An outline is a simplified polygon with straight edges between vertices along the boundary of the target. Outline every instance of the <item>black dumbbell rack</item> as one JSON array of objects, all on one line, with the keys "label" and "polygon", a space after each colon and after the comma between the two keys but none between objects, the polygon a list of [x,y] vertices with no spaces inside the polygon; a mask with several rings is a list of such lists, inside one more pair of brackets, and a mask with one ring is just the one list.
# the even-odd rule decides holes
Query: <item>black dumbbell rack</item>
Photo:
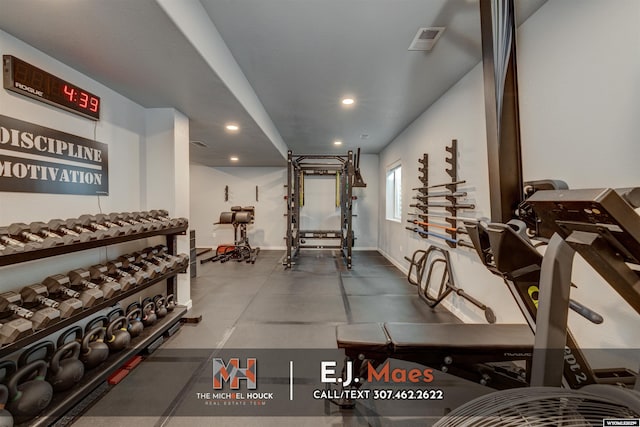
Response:
[{"label": "black dumbbell rack", "polygon": [[[186,311],[186,307],[178,306],[174,310],[152,327],[146,328],[140,336],[133,339],[130,347],[112,355],[99,367],[87,372],[79,384],[69,391],[54,394],[51,404],[40,414],[24,425],[49,425],[62,416],[79,402],[89,393],[103,382],[125,362],[137,353],[159,341],[164,334],[175,330]],[[185,235],[188,225],[177,227],[149,231],[114,237],[110,237],[60,246],[38,249],[6,255],[0,255],[0,267],[18,264],[59,255],[67,254],[105,246],[157,236],[165,236],[168,253],[176,256],[176,235]],[[35,331],[28,336],[0,348],[0,360],[18,351],[23,350],[32,343],[45,339],[51,334],[66,328],[102,310],[113,306],[119,301],[134,295],[166,279],[167,285],[167,294],[176,294],[176,275],[185,272],[184,268],[156,277],[87,309],[75,315],[60,321],[46,328]]]},{"label": "black dumbbell rack", "polygon": [[115,244],[162,235],[167,235],[167,246],[171,254],[175,255],[175,236],[180,235],[185,235],[187,227],[183,226],[164,229],[145,231],[138,233],[114,237],[107,237],[99,239],[59,246],[44,248],[4,255],[0,255],[0,267],[65,254],[86,250],[99,247],[109,246]]}]

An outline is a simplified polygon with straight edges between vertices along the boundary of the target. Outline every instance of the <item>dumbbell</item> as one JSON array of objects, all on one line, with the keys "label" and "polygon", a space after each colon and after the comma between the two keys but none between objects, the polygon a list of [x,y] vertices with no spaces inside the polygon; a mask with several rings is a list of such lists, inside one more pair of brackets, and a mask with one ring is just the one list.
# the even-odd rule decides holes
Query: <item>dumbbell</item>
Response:
[{"label": "dumbbell", "polygon": [[33,330],[33,325],[31,321],[23,318],[17,318],[0,324],[0,346],[10,344],[32,334]]},{"label": "dumbbell", "polygon": [[147,259],[152,262],[157,263],[161,265],[160,263],[165,263],[169,270],[174,270],[178,265],[178,258],[171,259],[164,257],[160,257],[157,253],[153,248],[147,248],[141,251],[141,252],[145,254]]},{"label": "dumbbell", "polygon": [[167,247],[163,245],[158,245],[152,248],[154,255],[168,259],[177,259],[177,268],[185,268],[189,265],[190,261],[189,256],[185,254],[181,254],[173,255],[169,253]]},{"label": "dumbbell", "polygon": [[77,299],[57,301],[53,299],[49,298],[48,288],[43,283],[37,283],[23,288],[20,292],[23,302],[23,308],[31,309],[39,305],[42,305],[54,308],[60,311],[60,317],[63,319],[69,318],[78,312],[82,310],[82,303]]},{"label": "dumbbell", "polygon": [[125,219],[130,222],[135,223],[143,224],[146,230],[158,230],[164,228],[164,224],[159,221],[152,221],[148,219],[143,217],[139,212],[131,212],[133,213],[124,212],[122,214]]},{"label": "dumbbell", "polygon": [[18,237],[26,241],[34,243],[38,245],[42,248],[45,248],[63,245],[65,243],[58,236],[54,237],[42,237],[32,232],[30,225],[23,223],[13,223],[8,227],[8,231],[10,235]]},{"label": "dumbbell", "polygon": [[27,309],[21,306],[23,302],[20,294],[12,291],[8,291],[0,294],[0,317],[8,317],[13,314],[18,317],[31,321],[35,330],[46,328],[60,319],[60,312],[56,309],[50,307],[46,307],[36,311],[27,310]]},{"label": "dumbbell", "polygon": [[16,253],[23,252],[24,248],[17,246],[4,246],[4,245],[0,243],[0,256],[5,255],[10,255]]},{"label": "dumbbell", "polygon": [[79,219],[75,218],[68,218],[65,222],[67,228],[80,234],[81,235],[85,234],[89,236],[89,240],[99,240],[107,236],[104,230],[92,230],[91,228],[85,227]]},{"label": "dumbbell", "polygon": [[[120,261],[123,258],[127,260],[129,268],[136,270],[141,270],[147,273],[151,279],[152,279],[161,274],[160,268],[156,265],[151,263],[142,263],[140,258],[135,254],[127,254],[119,258]],[[143,265],[143,268],[137,263]]]},{"label": "dumbbell", "polygon": [[185,218],[173,218],[169,217],[168,211],[164,210],[152,210],[148,212],[152,216],[162,221],[171,221],[179,227],[188,225],[188,220]]},{"label": "dumbbell", "polygon": [[153,216],[147,211],[140,212],[132,212],[132,215],[138,220],[144,222],[149,222],[156,223],[160,229],[175,227],[175,224],[171,221],[162,220]]},{"label": "dumbbell", "polygon": [[136,280],[129,275],[125,276],[119,275],[117,279],[108,275],[109,271],[108,266],[101,264],[97,264],[89,268],[92,280],[101,280],[104,282],[100,285],[105,293],[105,297],[109,298],[111,297],[107,297],[107,291],[105,291],[105,286],[113,291],[108,293],[116,294],[120,291],[126,291],[137,284]]},{"label": "dumbbell", "polygon": [[130,273],[138,280],[142,283],[156,276],[155,274],[133,264],[136,258],[125,256],[120,256],[117,260],[121,265],[119,268],[132,271],[134,273]]},{"label": "dumbbell", "polygon": [[133,227],[129,224],[123,225],[118,224],[112,221],[109,215],[105,214],[97,214],[95,216],[96,222],[102,225],[111,229],[118,229],[121,234],[127,235],[132,234],[136,232]]},{"label": "dumbbell", "polygon": [[149,276],[136,271],[132,274],[124,270],[123,262],[117,260],[115,261],[109,261],[106,265],[108,274],[118,276],[121,280],[129,282],[125,285],[122,285],[122,290],[125,291],[134,286],[141,285]]},{"label": "dumbbell", "polygon": [[80,237],[72,235],[67,235],[63,233],[58,234],[51,231],[48,225],[43,222],[31,222],[29,225],[31,233],[35,234],[41,237],[46,238],[60,239],[64,245],[77,243],[80,242]]},{"label": "dumbbell", "polygon": [[128,212],[122,212],[120,214],[123,220],[135,225],[141,225],[144,231],[151,231],[161,228],[157,224],[149,221],[145,222],[135,218],[135,216]]},{"label": "dumbbell", "polygon": [[[101,290],[105,299],[110,299],[121,291],[121,285],[110,278],[113,282],[109,281],[105,281],[99,285],[90,279],[94,279],[94,274],[88,270],[82,269],[76,269],[69,272],[68,274],[71,281],[72,285],[76,286],[79,284],[87,288],[91,288],[92,286]],[[105,271],[106,273],[106,266]]]},{"label": "dumbbell", "polygon": [[152,268],[156,271],[156,275],[161,275],[166,273],[170,270],[168,262],[155,262],[152,260],[147,259],[147,254],[143,252],[135,252],[130,255],[135,256],[135,262],[139,264],[145,264],[148,268]]},{"label": "dumbbell", "polygon": [[[95,284],[84,279],[89,277],[89,273],[81,269],[71,271],[67,277],[71,287],[80,290],[80,299],[86,308],[94,306],[102,302],[105,297],[103,291]],[[81,272],[85,272],[84,276]]]},{"label": "dumbbell", "polygon": [[76,221],[83,227],[92,230],[102,236],[98,238],[111,237],[116,237],[124,234],[124,231],[118,227],[109,227],[105,225],[100,224],[97,220],[95,216],[87,214],[83,214]]},{"label": "dumbbell", "polygon": [[139,221],[144,222],[148,222],[155,223],[159,229],[170,228],[175,227],[176,225],[173,220],[167,221],[156,218],[152,216],[146,211],[142,212],[132,212],[133,217]]},{"label": "dumbbell", "polygon": [[5,249],[11,247],[15,248],[16,252],[29,251],[39,249],[42,245],[32,242],[24,243],[12,237],[9,231],[8,227],[0,227],[0,241],[5,247]]},{"label": "dumbbell", "polygon": [[107,216],[112,222],[119,225],[123,227],[129,227],[132,233],[140,233],[145,231],[142,224],[135,224],[128,222],[123,218],[121,214],[117,213],[111,213]]},{"label": "dumbbell", "polygon": [[79,239],[80,242],[85,242],[91,240],[93,236],[93,233],[79,233],[71,229],[66,226],[66,221],[59,219],[52,219],[47,224],[50,230],[57,234],[63,234],[68,236],[72,236]]},{"label": "dumbbell", "polygon": [[82,294],[68,287],[70,283],[68,276],[58,274],[45,278],[42,283],[46,287],[50,297],[57,300],[60,304],[61,316],[64,313],[69,314],[70,317],[82,311],[84,306],[89,307],[96,303],[91,301],[91,295],[84,295],[84,299],[91,305],[86,305],[82,298]]}]

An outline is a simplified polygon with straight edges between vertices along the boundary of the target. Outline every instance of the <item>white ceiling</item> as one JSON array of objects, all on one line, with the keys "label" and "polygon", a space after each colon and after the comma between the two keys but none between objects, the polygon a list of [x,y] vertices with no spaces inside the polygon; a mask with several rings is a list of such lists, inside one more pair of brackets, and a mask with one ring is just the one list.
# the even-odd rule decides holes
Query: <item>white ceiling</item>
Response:
[{"label": "white ceiling", "polygon": [[[159,4],[163,0],[0,0],[0,28],[145,107],[174,107],[190,118],[190,139],[205,142],[209,148],[191,147],[191,161],[211,166],[230,166],[229,155],[238,155],[242,166],[266,166],[285,165],[278,146],[279,136],[294,153],[338,153],[361,146],[364,153],[377,153],[410,123],[481,60],[479,12],[477,0],[199,0],[183,0],[171,7],[203,7],[210,19],[211,31],[219,33],[248,81],[248,90],[256,93],[259,105],[251,106],[236,87],[207,59],[207,40],[195,42]],[[420,26],[443,26],[447,28],[431,53],[406,50]],[[518,18],[521,22],[540,7],[546,0],[520,0],[518,4]],[[224,130],[224,124],[230,121],[240,123],[242,130],[233,136]],[[346,109],[339,103],[343,95],[354,95],[357,104]],[[334,147],[332,143],[336,138],[345,142],[341,148]],[[269,132],[274,125],[278,133]]]}]

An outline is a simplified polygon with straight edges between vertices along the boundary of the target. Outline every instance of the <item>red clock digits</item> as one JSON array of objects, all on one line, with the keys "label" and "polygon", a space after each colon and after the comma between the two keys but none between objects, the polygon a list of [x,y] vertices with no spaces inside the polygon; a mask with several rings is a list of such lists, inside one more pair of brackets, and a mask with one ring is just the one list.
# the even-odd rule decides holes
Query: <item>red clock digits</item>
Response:
[{"label": "red clock digits", "polygon": [[89,110],[93,112],[97,112],[98,111],[99,103],[99,99],[95,97],[91,97],[90,100],[90,105]]},{"label": "red clock digits", "polygon": [[88,93],[80,91],[79,95],[79,101],[78,105],[82,108],[87,108],[89,99]]},{"label": "red clock digits", "polygon": [[70,102],[73,102],[74,89],[69,86],[65,84],[64,86],[63,84],[63,92]]}]

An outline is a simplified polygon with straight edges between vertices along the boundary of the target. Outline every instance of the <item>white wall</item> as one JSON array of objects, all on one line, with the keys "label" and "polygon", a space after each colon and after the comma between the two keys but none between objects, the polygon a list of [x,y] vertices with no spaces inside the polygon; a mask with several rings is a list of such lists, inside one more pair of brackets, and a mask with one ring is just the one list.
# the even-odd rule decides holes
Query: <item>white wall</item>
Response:
[{"label": "white wall", "polygon": [[[187,117],[173,108],[146,109],[145,121],[146,135],[144,146],[145,153],[141,169],[144,174],[144,183],[143,204],[146,210],[153,209],[166,209],[171,217],[181,217],[190,218],[189,187],[189,121]],[[191,308],[189,268],[185,273],[178,275],[177,284],[177,302]],[[190,254],[189,229],[185,236],[177,236],[176,243],[176,249],[178,253]]]},{"label": "white wall", "polygon": [[[458,178],[467,182],[458,189],[467,191],[468,196],[465,200],[476,205],[475,210],[460,210],[457,216],[488,218],[490,213],[482,67],[480,63],[397,137],[380,155],[379,182],[380,213],[379,220],[379,245],[381,252],[406,273],[409,265],[404,256],[410,257],[416,249],[424,249],[433,244],[449,249],[445,242],[435,238],[425,239],[406,229],[408,216],[406,212],[416,212],[417,208],[410,208],[417,200],[410,198],[418,194],[410,188],[421,187],[418,159],[422,159],[423,153],[429,154],[429,184],[433,185],[452,181],[444,170],[449,166],[445,161],[445,147],[450,146],[452,139],[458,139]],[[493,309],[498,317],[499,322],[522,322],[522,317],[502,281],[487,271],[477,258],[475,251],[465,248],[450,250],[456,284]],[[398,160],[402,163],[403,208],[403,219],[401,223],[385,220],[385,188],[386,170]],[[454,297],[445,301],[446,306],[462,319],[471,322],[485,322],[484,313]],[[430,218],[431,222],[445,224],[445,222]],[[468,241],[462,234],[457,236]]]},{"label": "white wall", "polygon": [[[171,132],[166,136],[173,156],[162,159],[172,162],[171,176],[164,171],[160,176],[166,177],[162,192],[155,191],[159,183],[156,176],[147,174],[146,166],[158,161],[151,156],[147,162],[145,119],[150,113],[135,103],[4,32],[0,30],[0,53],[13,55],[88,90],[101,98],[101,119],[96,122],[5,90],[0,90],[0,114],[108,144],[109,166],[109,196],[99,196],[0,192],[0,225],[6,225],[17,222],[47,221],[54,218],[70,218],[89,213],[135,211],[157,208],[169,209],[176,216],[188,216],[188,119],[172,109],[170,118]],[[153,238],[63,255],[0,268],[0,291],[17,290],[24,286],[39,282],[47,276],[102,263],[121,254],[141,249],[149,244],[164,243],[164,237]],[[189,298],[188,279],[181,277],[183,292],[177,296],[182,303]],[[141,297],[164,291],[164,282],[144,291]],[[188,243],[178,244],[179,250],[188,253]],[[171,189],[171,199],[165,199],[168,184]]]},{"label": "white wall", "polygon": [[[259,168],[231,167],[213,168],[191,163],[190,171],[190,188],[191,224],[196,233],[196,247],[215,247],[219,244],[233,242],[233,227],[229,225],[212,225],[219,220],[220,212],[230,211],[231,206],[255,206],[256,217],[255,222],[247,228],[250,245],[266,249],[284,247],[285,225],[286,219],[283,215],[286,211],[286,205],[283,199],[285,192],[283,186],[286,180],[286,169],[271,167]],[[229,187],[229,199],[225,203],[224,194],[225,186]],[[258,186],[258,202],[255,196],[256,186]]]},{"label": "white wall", "polygon": [[[248,236],[251,245],[267,249],[285,249],[284,238],[286,234],[286,204],[284,200],[286,176],[286,168],[249,168],[241,167],[213,168],[191,163],[191,188],[190,192],[191,208],[191,223],[196,232],[197,247],[215,247],[219,244],[233,242],[233,228],[228,225],[213,225],[219,218],[221,212],[230,210],[230,206],[256,206],[256,222],[248,227]],[[376,176],[378,155],[363,155],[359,165],[368,188],[355,188],[353,192],[358,198],[354,203],[353,213],[359,216],[353,218],[354,231],[357,239],[355,249],[377,248],[377,219],[378,201]],[[319,214],[322,218],[317,219],[321,225],[326,216],[330,216],[335,206],[333,179],[322,177],[315,200],[305,197],[306,205],[302,210],[312,216],[318,216],[309,204],[318,204],[324,208]],[[224,187],[229,186],[229,201],[224,201]],[[258,202],[255,198],[255,188],[257,184],[259,192]]]},{"label": "white wall", "polygon": [[[634,0],[603,2],[596,0],[550,0],[520,27],[518,34],[518,58],[524,179],[558,178],[566,180],[572,188],[639,185],[640,179],[638,136],[640,132],[640,84],[640,3]],[[408,199],[411,194],[410,188],[417,186],[417,159],[424,151],[430,154],[430,182],[437,183],[445,180],[443,147],[452,137],[459,140],[460,156],[459,176],[467,181],[471,197],[477,206],[474,217],[489,217],[489,201],[484,113],[482,68],[478,65],[393,141],[380,155],[380,249],[391,260],[406,270],[408,264],[402,257],[430,244],[439,244],[436,239],[419,240],[403,226],[384,219],[384,175],[386,167],[399,159],[403,162],[403,187]],[[606,323],[597,327],[571,313],[569,325],[583,348],[627,348],[640,342],[640,330],[629,325],[637,324],[638,315],[579,258],[575,264],[573,280],[579,287],[571,295],[604,315]],[[461,248],[451,251],[455,278],[458,285],[494,309],[500,322],[523,321],[502,282],[486,271],[472,251]],[[484,322],[481,312],[453,299],[446,304],[465,321]],[[404,210],[410,201],[404,200]]]},{"label": "white wall", "polygon": [[[640,185],[640,145],[640,24],[640,3],[636,0],[616,0],[605,2],[594,0],[551,0],[520,27],[518,43],[519,79],[523,158],[523,172],[525,180],[553,177],[565,180],[571,188],[624,187]],[[579,286],[571,291],[573,297],[605,315],[605,324],[596,328],[570,311],[570,326],[584,348],[626,348],[640,343],[640,332],[636,326],[640,318],[580,257],[575,257],[573,281]]]},{"label": "white wall", "polygon": [[[101,97],[101,120],[96,122],[5,90],[0,90],[0,114],[101,142],[107,143],[109,152],[109,196],[95,196],[0,192],[0,224],[5,225],[15,222],[47,221],[54,218],[67,218],[89,213],[124,211],[136,211],[141,209],[141,196],[143,191],[140,172],[141,152],[145,136],[144,109],[140,106],[6,33],[0,30],[0,53],[13,55],[78,85]],[[64,273],[74,268],[86,267],[140,247],[141,243],[132,243],[96,249],[2,268],[0,276],[0,291],[13,290],[39,281],[50,274]]]},{"label": "white wall", "polygon": [[523,171],[525,180],[553,177],[563,179],[573,188],[634,186],[640,184],[640,150],[638,143],[640,127],[640,3],[636,0],[615,0],[604,2],[597,0],[550,0],[521,27],[518,34],[518,59],[523,158]]}]

